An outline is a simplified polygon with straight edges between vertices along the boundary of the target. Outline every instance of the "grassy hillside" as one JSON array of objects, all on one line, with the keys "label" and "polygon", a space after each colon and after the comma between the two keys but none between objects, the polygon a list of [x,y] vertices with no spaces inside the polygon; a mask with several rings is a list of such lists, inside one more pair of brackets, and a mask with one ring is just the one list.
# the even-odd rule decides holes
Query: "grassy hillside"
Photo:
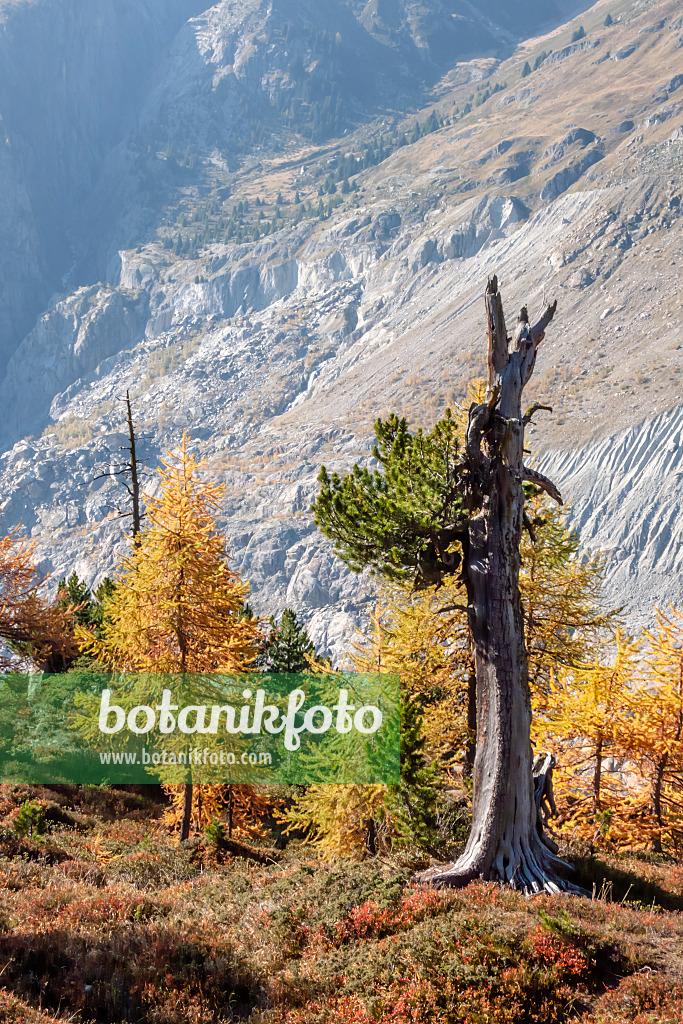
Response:
[{"label": "grassy hillside", "polygon": [[[205,839],[195,838],[180,849],[160,824],[161,806],[139,796],[105,789],[3,787],[1,796],[4,818],[0,840],[0,1021],[45,1024],[50,1020],[165,1023],[223,1021],[359,1024],[405,1022],[556,1024],[570,1020],[601,1024],[676,1024],[683,1014],[683,867],[643,860],[579,861],[579,876],[600,898],[527,898],[482,882],[459,891],[439,891],[413,884],[411,868],[373,858],[362,863],[318,864],[302,846],[285,851],[247,848],[239,859]],[[52,823],[44,835],[18,838],[12,824],[25,799],[46,801],[45,818]]]}]

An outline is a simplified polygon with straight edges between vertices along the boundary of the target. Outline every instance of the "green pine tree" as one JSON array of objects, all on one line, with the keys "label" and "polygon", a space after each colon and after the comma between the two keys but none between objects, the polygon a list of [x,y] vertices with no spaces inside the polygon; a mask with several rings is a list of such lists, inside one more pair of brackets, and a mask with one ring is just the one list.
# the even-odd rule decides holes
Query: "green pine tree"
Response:
[{"label": "green pine tree", "polygon": [[375,425],[377,443],[372,452],[381,469],[372,471],[357,465],[343,479],[322,467],[319,475],[320,491],[313,507],[315,521],[323,533],[335,542],[335,552],[354,572],[370,567],[386,579],[413,583],[416,589],[440,584],[445,576],[458,572],[461,564],[460,554],[451,550],[451,546],[461,539],[471,513],[463,507],[463,496],[468,479],[461,460],[460,424],[448,408],[444,416],[427,434],[420,429],[413,435],[408,429],[406,419],[393,414],[385,421],[378,420]]},{"label": "green pine tree", "polygon": [[260,662],[265,670],[274,673],[292,673],[304,671],[309,665],[308,657],[315,657],[315,649],[304,627],[298,623],[295,611],[285,607],[278,627],[273,617],[270,618],[271,631]]},{"label": "green pine tree", "polygon": [[93,594],[85,582],[79,578],[75,570],[68,579],[62,577],[58,583],[58,593],[57,602],[59,606],[65,608],[71,605],[79,608],[74,615],[75,622],[89,629],[97,631],[102,626],[103,618],[103,603],[105,598],[111,596],[114,590],[114,583],[109,577],[105,578]]}]

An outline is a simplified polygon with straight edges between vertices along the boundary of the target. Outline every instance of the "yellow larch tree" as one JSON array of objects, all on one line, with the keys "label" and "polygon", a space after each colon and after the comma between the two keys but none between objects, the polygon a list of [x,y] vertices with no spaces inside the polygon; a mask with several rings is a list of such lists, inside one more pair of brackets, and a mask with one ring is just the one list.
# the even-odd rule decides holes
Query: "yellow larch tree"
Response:
[{"label": "yellow larch tree", "polygon": [[412,603],[399,587],[383,588],[371,616],[369,635],[360,635],[351,652],[351,669],[363,673],[398,673],[401,685],[401,782],[397,787],[380,784],[340,784],[309,787],[285,816],[291,829],[306,830],[307,838],[323,857],[360,857],[388,852],[397,843],[428,846],[433,835],[436,792],[443,784],[453,784],[452,771],[461,761],[467,737],[465,706],[469,663],[467,632],[461,627],[457,641],[444,615],[438,616],[446,595],[455,593],[457,588],[445,588],[440,597],[419,594]]},{"label": "yellow larch tree", "polygon": [[639,644],[617,630],[615,653],[609,664],[596,661],[583,667],[561,668],[552,675],[542,711],[533,718],[532,739],[538,749],[550,750],[558,761],[554,777],[555,800],[560,809],[559,824],[566,838],[579,838],[592,843],[608,837],[611,844],[622,846],[631,834],[633,780],[628,779],[633,767],[629,762],[623,739],[637,667]]},{"label": "yellow larch tree", "polygon": [[601,553],[595,554],[581,549],[578,533],[567,522],[568,507],[559,507],[542,493],[536,493],[527,498],[528,531],[523,535],[520,551],[522,560],[519,581],[522,602],[532,701],[535,713],[542,710],[544,698],[549,689],[551,674],[561,668],[574,668],[590,662],[593,652],[614,638],[619,619],[619,610],[605,611],[602,591],[605,569],[605,558]]},{"label": "yellow larch tree", "polygon": [[[200,479],[199,474],[206,462],[197,462],[189,450],[189,440],[185,432],[177,454],[168,452],[160,468],[160,496],[147,498],[147,525],[116,577],[116,588],[105,604],[105,621],[99,638],[81,631],[85,649],[116,671],[170,673],[240,672],[250,669],[258,655],[260,640],[259,621],[242,616],[248,586],[227,562],[226,541],[216,528],[216,518],[225,487]],[[187,839],[192,821],[198,822],[199,802],[190,781],[181,786],[171,786],[172,815],[180,819],[180,839]],[[205,790],[203,804],[212,810],[220,804],[220,792]]]},{"label": "yellow larch tree", "polygon": [[294,805],[283,816],[289,831],[305,831],[306,841],[312,845],[322,859],[331,860],[342,858],[361,859],[366,856],[389,852],[394,838],[388,796],[388,786],[380,784],[330,784],[309,786]]},{"label": "yellow larch tree", "polygon": [[[216,821],[224,822],[227,839],[243,841],[263,838],[262,818],[272,813],[275,807],[279,812],[281,801],[272,797],[266,786],[259,787],[244,783],[221,784],[203,783],[193,787],[190,827],[197,831],[202,831]],[[167,825],[177,827],[182,818],[184,807],[185,787],[180,785],[165,785],[164,789],[171,798],[171,805],[164,818]]]},{"label": "yellow larch tree", "polygon": [[467,685],[470,666],[469,638],[462,609],[465,601],[463,589],[456,584],[447,584],[438,591],[410,594],[401,588],[389,587],[382,590],[377,604],[370,617],[370,631],[355,642],[352,654],[352,664],[355,671],[378,671],[400,675],[402,697],[417,704],[422,718],[422,731],[425,738],[425,754],[429,760],[438,762],[445,781],[452,780],[454,771],[460,770],[467,741]]},{"label": "yellow larch tree", "polygon": [[668,615],[656,608],[657,625],[652,632],[645,631],[646,646],[643,659],[642,674],[630,694],[628,716],[623,728],[622,745],[636,764],[643,781],[643,786],[635,801],[640,805],[634,814],[634,833],[637,838],[650,843],[654,852],[671,851],[678,855],[683,847],[683,613],[672,606]]}]

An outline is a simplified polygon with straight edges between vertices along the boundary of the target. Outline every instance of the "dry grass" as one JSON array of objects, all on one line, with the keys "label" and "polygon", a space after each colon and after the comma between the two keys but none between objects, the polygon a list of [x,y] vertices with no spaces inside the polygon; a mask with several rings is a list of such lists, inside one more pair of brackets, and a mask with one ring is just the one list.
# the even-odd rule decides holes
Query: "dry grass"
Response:
[{"label": "dry grass", "polygon": [[[289,851],[270,867],[235,858],[219,863],[209,843],[196,838],[182,849],[159,827],[159,806],[122,791],[60,787],[54,790],[4,786],[0,808],[6,819],[0,839],[0,959],[2,966],[0,1021],[124,1021],[169,1023],[241,1020],[254,1024],[336,1022],[343,1024],[420,1024],[429,1022],[555,1024],[573,1019],[588,1024],[675,1024],[683,1012],[683,867],[670,863],[631,860],[579,863],[581,878],[602,890],[603,900],[542,897],[533,901],[483,882],[461,891],[437,891],[412,885],[408,868],[378,861],[322,866]],[[53,818],[66,820],[41,837],[19,839],[12,830],[13,814],[26,797],[48,800]]]}]

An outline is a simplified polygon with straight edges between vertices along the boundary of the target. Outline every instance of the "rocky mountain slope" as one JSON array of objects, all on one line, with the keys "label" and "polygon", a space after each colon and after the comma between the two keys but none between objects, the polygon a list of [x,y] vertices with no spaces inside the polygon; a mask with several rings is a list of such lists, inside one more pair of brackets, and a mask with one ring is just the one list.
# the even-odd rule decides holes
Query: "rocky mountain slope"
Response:
[{"label": "rocky mountain slope", "polygon": [[0,370],[49,300],[52,293],[67,282],[82,226],[79,222],[83,202],[91,194],[108,151],[128,135],[135,112],[146,93],[159,60],[183,23],[206,6],[198,0],[168,0],[162,5],[150,0],[74,0],[66,5],[56,0],[1,0],[0,5],[0,110],[1,119],[0,178],[3,184],[0,214],[3,241],[0,251]]},{"label": "rocky mountain slope", "polygon": [[585,544],[594,550],[604,550],[609,566],[608,595],[614,606],[624,604],[633,627],[652,625],[652,601],[666,612],[670,601],[680,607],[683,569],[683,519],[680,506],[680,493],[683,476],[683,410],[680,406],[573,452],[562,451],[548,454],[543,461],[545,471],[562,480],[564,498],[571,501],[573,519]]},{"label": "rocky mountain slope", "polygon": [[[557,296],[558,316],[539,357],[532,396],[555,407],[529,438],[572,503],[585,543],[610,550],[610,597],[647,621],[653,601],[680,600],[675,492],[681,399],[681,163],[683,156],[683,22],[677,2],[602,1],[589,9],[572,4],[429,2],[344,0],[199,4],[127,5],[100,0],[81,14],[91,62],[106,52],[102,95],[91,88],[87,106],[47,89],[58,124],[49,137],[55,189],[38,202],[37,126],[22,133],[17,93],[0,84],[0,110],[8,137],[1,174],[8,185],[0,212],[14,242],[0,257],[7,363],[0,389],[4,529],[20,520],[36,538],[45,569],[96,579],[112,569],[125,526],[114,510],[126,494],[108,470],[125,441],[121,396],[129,389],[150,467],[186,428],[227,491],[224,521],[236,563],[252,581],[253,606],[262,613],[297,607],[319,646],[340,658],[376,587],[347,573],[315,530],[308,511],[320,463],[342,469],[369,451],[373,420],[391,409],[403,410],[414,424],[432,422],[483,370],[485,358],[483,291],[488,274],[498,273],[508,314]],[[35,36],[47,39],[56,3],[0,4],[4,38],[18,38],[32,17]],[[111,35],[125,30],[126,18],[141,18],[140,50],[115,66]],[[65,68],[77,65],[64,40]]]}]

